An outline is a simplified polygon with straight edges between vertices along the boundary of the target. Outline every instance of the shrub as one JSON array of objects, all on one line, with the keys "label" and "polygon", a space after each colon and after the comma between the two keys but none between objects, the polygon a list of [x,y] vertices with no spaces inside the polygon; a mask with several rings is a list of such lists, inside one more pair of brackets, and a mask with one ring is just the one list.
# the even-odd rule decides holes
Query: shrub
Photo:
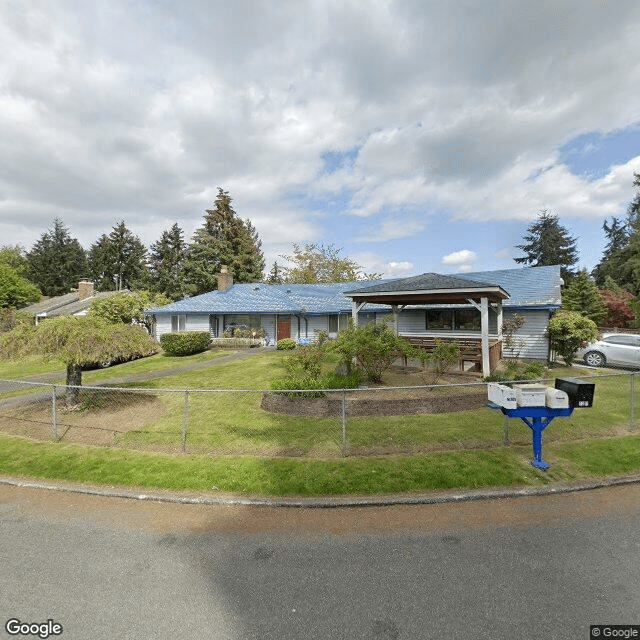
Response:
[{"label": "shrub", "polygon": [[[416,348],[412,349],[407,355],[421,360],[423,365],[422,372],[422,377],[427,384],[435,385],[438,381],[460,358],[459,348],[457,342],[445,342],[441,340],[435,340],[435,347],[431,353],[429,353],[422,349]],[[431,362],[431,366],[426,365]]]},{"label": "shrub", "polygon": [[316,343],[299,347],[290,355],[285,359],[285,364],[291,375],[295,376],[301,374],[305,377],[317,378],[320,376],[322,363],[324,356],[324,350],[322,345]]},{"label": "shrub", "polygon": [[577,312],[560,310],[553,317],[550,321],[548,327],[548,333],[551,343],[552,349],[556,351],[564,360],[568,368],[572,365],[576,352],[581,346],[582,342],[588,342],[594,340],[598,333],[596,324],[590,319]]},{"label": "shrub", "polygon": [[319,379],[311,377],[295,377],[292,376],[275,380],[271,384],[271,389],[278,391],[293,391],[298,390],[302,392],[298,393],[284,393],[287,397],[294,398],[316,398],[325,397],[326,394],[322,391],[323,388],[322,383]]},{"label": "shrub", "polygon": [[296,348],[296,341],[290,338],[283,338],[277,342],[277,350],[292,350]]},{"label": "shrub", "polygon": [[206,350],[211,342],[210,334],[207,332],[193,332],[168,333],[161,336],[160,341],[161,346],[166,353],[173,356],[183,356],[195,354]]},{"label": "shrub", "polygon": [[[326,397],[324,390],[345,389],[352,389],[357,388],[363,378],[359,371],[355,371],[346,376],[343,376],[333,372],[325,374],[318,378],[306,376],[291,376],[273,381],[271,385],[271,389],[276,391],[285,392],[283,395],[293,398],[299,397],[310,398]],[[288,391],[295,391],[296,389],[300,393],[285,393]]]},{"label": "shrub", "polygon": [[547,369],[544,363],[540,362],[520,363],[513,360],[507,361],[505,371],[501,372],[495,372],[490,375],[483,378],[483,381],[490,382],[501,382],[521,380],[538,380],[544,377]]},{"label": "shrub", "polygon": [[397,336],[392,328],[385,324],[371,324],[363,326],[350,326],[347,330],[341,331],[336,339],[331,342],[331,349],[339,354],[348,371],[350,371],[351,362],[354,358],[358,366],[362,369],[367,379],[372,382],[379,382],[383,374],[398,356],[414,352],[408,341]]}]

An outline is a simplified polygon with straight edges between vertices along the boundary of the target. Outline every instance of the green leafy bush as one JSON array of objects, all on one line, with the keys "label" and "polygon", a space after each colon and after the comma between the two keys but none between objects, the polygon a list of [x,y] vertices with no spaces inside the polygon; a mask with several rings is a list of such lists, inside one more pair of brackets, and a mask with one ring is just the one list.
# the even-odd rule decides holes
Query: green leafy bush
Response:
[{"label": "green leafy bush", "polygon": [[546,374],[547,368],[543,362],[520,363],[509,359],[506,364],[505,370],[501,372],[495,372],[490,375],[482,379],[487,382],[498,382],[522,380],[538,380],[543,378]]},{"label": "green leafy bush", "polygon": [[554,314],[548,325],[548,332],[552,349],[558,353],[564,360],[566,365],[570,367],[574,361],[576,352],[581,346],[582,342],[590,342],[597,337],[598,329],[594,321],[575,311],[560,310]]},{"label": "green leafy bush", "polygon": [[321,373],[322,363],[325,355],[325,351],[322,345],[317,343],[310,344],[298,347],[294,352],[285,359],[285,364],[290,374],[294,377],[300,375],[304,377],[318,378]]},{"label": "green leafy bush", "polygon": [[335,340],[330,343],[332,350],[340,355],[342,363],[351,371],[351,362],[355,359],[357,365],[364,373],[369,382],[380,382],[383,374],[391,365],[395,359],[401,355],[413,353],[413,349],[408,341],[396,335],[394,329],[385,324],[371,324],[356,326],[350,325],[348,329],[340,332]]},{"label": "green leafy bush", "polygon": [[162,335],[160,339],[161,346],[166,353],[172,356],[183,356],[195,354],[206,350],[211,342],[210,334],[207,332],[193,332],[167,333]]},{"label": "green leafy bush", "polygon": [[290,338],[283,338],[277,342],[277,350],[292,350],[296,348],[296,341]]},{"label": "green leafy bush", "polygon": [[299,393],[284,393],[289,397],[294,398],[298,397],[311,398],[317,398],[326,396],[325,390],[346,389],[356,389],[362,380],[362,376],[359,371],[355,371],[345,376],[333,372],[327,373],[318,378],[310,376],[290,376],[275,380],[271,384],[271,389],[275,391],[299,391]]},{"label": "green leafy bush", "polygon": [[301,397],[308,398],[316,398],[325,397],[326,394],[322,391],[323,388],[321,380],[313,377],[293,377],[288,377],[275,380],[271,383],[271,389],[278,391],[303,391],[299,393],[286,393],[282,394],[292,398],[297,398]]},{"label": "green leafy bush", "polygon": [[457,342],[447,342],[436,339],[435,344],[436,345],[432,352],[427,352],[423,349],[413,348],[407,355],[421,360],[423,366],[421,374],[426,384],[435,385],[438,381],[460,358],[459,348]]}]

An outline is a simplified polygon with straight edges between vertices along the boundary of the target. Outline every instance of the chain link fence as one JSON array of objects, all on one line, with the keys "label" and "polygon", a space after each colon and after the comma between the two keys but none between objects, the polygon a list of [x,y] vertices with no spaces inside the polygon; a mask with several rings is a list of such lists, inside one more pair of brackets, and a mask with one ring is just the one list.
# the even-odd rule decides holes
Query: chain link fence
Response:
[{"label": "chain link fence", "polygon": [[[0,431],[33,439],[188,454],[331,457],[354,455],[379,455],[531,445],[531,433],[519,419],[508,419],[499,412],[486,408],[486,383],[325,391],[217,390],[71,386],[0,380]],[[618,373],[580,378],[597,383],[593,408],[576,410],[570,417],[557,420],[544,436],[546,442],[620,435],[635,431],[638,412],[638,373]],[[553,387],[554,379],[539,381]]]}]

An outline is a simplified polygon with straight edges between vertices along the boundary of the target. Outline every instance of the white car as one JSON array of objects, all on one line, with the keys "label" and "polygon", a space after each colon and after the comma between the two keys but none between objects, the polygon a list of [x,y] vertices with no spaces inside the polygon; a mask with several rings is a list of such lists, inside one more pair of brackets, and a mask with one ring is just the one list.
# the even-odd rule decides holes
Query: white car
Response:
[{"label": "white car", "polygon": [[582,359],[588,366],[599,367],[607,365],[613,365],[634,368],[640,368],[640,335],[608,333],[603,335],[601,339],[590,343],[576,352],[576,359]]}]

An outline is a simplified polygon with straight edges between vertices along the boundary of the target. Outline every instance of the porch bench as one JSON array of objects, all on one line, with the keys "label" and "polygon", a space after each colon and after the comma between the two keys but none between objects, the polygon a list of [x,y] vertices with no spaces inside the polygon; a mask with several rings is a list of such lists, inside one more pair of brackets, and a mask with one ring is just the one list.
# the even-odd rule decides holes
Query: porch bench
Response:
[{"label": "porch bench", "polygon": [[[457,343],[459,352],[459,367],[464,370],[464,363],[474,363],[474,370],[479,370],[482,365],[482,344],[481,339],[465,338],[459,338],[442,337],[442,338],[414,336],[402,336],[413,346],[421,349],[429,353],[433,352],[436,346],[436,339],[447,344],[454,342]],[[491,341],[490,346],[490,352],[500,343],[496,341]]]}]

